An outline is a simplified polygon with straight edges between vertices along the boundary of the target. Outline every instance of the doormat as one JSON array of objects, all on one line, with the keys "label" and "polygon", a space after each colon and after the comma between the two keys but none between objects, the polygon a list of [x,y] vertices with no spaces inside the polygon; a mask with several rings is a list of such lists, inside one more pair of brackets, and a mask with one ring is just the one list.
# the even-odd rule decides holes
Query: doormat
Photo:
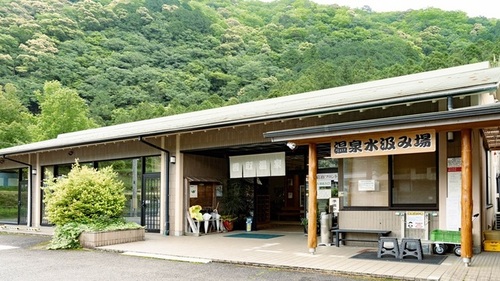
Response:
[{"label": "doormat", "polygon": [[279,237],[284,235],[272,234],[264,234],[248,232],[242,232],[244,233],[240,233],[225,235],[225,237],[240,238],[244,238],[263,239],[269,239]]},{"label": "doormat", "polygon": [[424,255],[422,260],[418,260],[417,258],[413,257],[406,257],[403,259],[398,259],[391,256],[385,255],[380,258],[377,257],[377,251],[364,251],[360,253],[349,258],[352,259],[362,259],[373,260],[386,261],[416,263],[433,264],[438,265],[442,263],[446,259],[447,255]]}]

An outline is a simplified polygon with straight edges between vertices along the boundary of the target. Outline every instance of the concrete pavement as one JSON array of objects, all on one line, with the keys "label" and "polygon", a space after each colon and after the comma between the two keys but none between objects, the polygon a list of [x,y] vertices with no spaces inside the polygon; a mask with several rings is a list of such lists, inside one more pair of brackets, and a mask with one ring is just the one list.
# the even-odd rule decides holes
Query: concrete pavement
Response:
[{"label": "concrete pavement", "polygon": [[[307,245],[307,238],[301,231],[293,230],[262,230],[254,233],[271,234],[279,234],[283,236],[267,239],[235,238],[226,236],[244,231],[238,231],[227,233],[214,233],[198,236],[167,236],[147,232],[145,241],[136,242],[99,247],[100,250],[119,252],[123,254],[175,260],[181,260],[195,262],[220,262],[286,268],[326,271],[352,275],[389,278],[400,280],[469,280],[500,281],[500,252],[483,252],[473,257],[471,265],[467,268],[460,258],[450,254],[440,265],[411,262],[351,259],[351,257],[363,251],[377,249],[372,247],[326,246],[318,246],[315,254],[310,254]],[[0,231],[34,233],[51,235],[52,228],[30,228],[14,226],[0,227]]]}]

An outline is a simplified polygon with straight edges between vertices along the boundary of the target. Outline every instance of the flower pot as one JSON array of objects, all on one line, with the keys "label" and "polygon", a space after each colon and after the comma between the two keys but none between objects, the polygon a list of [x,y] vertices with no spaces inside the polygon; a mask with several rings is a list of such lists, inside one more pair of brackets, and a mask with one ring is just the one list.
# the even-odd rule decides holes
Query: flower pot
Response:
[{"label": "flower pot", "polygon": [[233,221],[228,220],[224,220],[223,223],[223,224],[227,231],[232,231],[234,227],[234,225]]},{"label": "flower pot", "polygon": [[79,237],[79,241],[82,247],[87,248],[94,248],[102,246],[118,244],[145,240],[145,230],[143,227],[138,229],[132,229],[109,231],[85,232],[81,233]]}]

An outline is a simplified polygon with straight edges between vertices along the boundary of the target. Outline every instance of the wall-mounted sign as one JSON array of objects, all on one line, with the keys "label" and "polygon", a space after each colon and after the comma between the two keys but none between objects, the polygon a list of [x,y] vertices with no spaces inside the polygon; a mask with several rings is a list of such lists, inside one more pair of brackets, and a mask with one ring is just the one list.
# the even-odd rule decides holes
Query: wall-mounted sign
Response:
[{"label": "wall-mounted sign", "polygon": [[198,196],[198,186],[196,185],[191,185],[190,184],[189,189],[190,198],[197,198]]},{"label": "wall-mounted sign", "polygon": [[447,187],[446,210],[446,230],[456,230],[460,229],[461,225],[461,168],[462,164],[461,161],[461,157],[447,158]]},{"label": "wall-mounted sign", "polygon": [[286,168],[285,161],[285,152],[277,152],[279,153],[257,154],[251,155],[233,156],[229,157],[230,163],[230,178],[249,178],[263,176],[284,176]]},{"label": "wall-mounted sign", "polygon": [[415,229],[424,229],[425,227],[425,213],[421,211],[408,211],[406,214],[406,228]]},{"label": "wall-mounted sign", "polygon": [[358,191],[378,191],[379,189],[379,182],[375,180],[358,180]]},{"label": "wall-mounted sign", "polygon": [[330,198],[329,200],[329,204],[333,213],[338,213],[340,210],[340,199],[337,197],[333,198]]},{"label": "wall-mounted sign", "polygon": [[[332,197],[332,187],[336,186],[337,183],[338,185],[338,173],[318,173],[316,182],[317,188],[317,199],[328,199]],[[306,181],[308,184],[309,179],[310,178],[306,177]]]},{"label": "wall-mounted sign", "polygon": [[331,145],[331,158],[345,158],[371,156],[384,155],[403,154],[427,152],[431,152],[435,151],[436,143],[436,135],[435,130],[431,129],[426,130],[412,131],[365,135],[361,136],[353,136],[334,138]]}]

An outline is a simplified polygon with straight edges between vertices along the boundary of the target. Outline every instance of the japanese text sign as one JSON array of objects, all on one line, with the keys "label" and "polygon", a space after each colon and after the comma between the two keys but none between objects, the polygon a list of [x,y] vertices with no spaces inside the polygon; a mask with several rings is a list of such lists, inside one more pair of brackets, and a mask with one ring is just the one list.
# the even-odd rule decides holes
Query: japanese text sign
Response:
[{"label": "japanese text sign", "polygon": [[397,132],[380,134],[357,136],[340,137],[332,140],[331,149],[331,158],[344,158],[359,157],[383,155],[402,154],[429,152],[435,151],[436,143],[436,135],[435,130],[429,129],[429,130]]}]

